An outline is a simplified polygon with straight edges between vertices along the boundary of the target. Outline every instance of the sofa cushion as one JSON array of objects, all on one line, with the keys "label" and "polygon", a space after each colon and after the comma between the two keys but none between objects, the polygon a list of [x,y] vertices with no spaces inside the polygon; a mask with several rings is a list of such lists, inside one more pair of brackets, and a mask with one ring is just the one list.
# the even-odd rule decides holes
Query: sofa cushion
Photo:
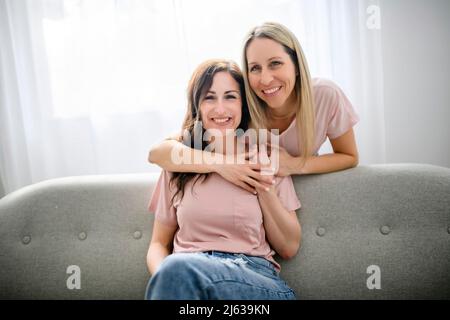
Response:
[{"label": "sofa cushion", "polygon": [[[277,257],[282,267],[281,275],[296,292],[299,299],[450,299],[450,196],[450,169],[427,165],[407,164],[364,166],[324,175],[294,176],[294,183],[303,207],[297,212],[302,226],[302,246],[297,256],[287,262]],[[149,275],[146,265],[146,255],[151,235],[153,216],[147,210],[148,201],[159,174],[84,176],[54,179],[31,185],[8,195],[0,200],[0,299],[143,299]],[[69,266],[78,266],[80,271],[80,290],[68,284],[77,272]]]}]

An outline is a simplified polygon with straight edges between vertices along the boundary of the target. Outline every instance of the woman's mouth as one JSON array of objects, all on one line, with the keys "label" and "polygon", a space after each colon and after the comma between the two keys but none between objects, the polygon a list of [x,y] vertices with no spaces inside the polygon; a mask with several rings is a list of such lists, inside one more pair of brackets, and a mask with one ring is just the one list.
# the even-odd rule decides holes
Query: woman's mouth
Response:
[{"label": "woman's mouth", "polygon": [[268,97],[272,97],[278,94],[278,93],[282,87],[280,86],[276,87],[275,87],[268,89],[262,90],[262,92],[264,95],[264,96]]},{"label": "woman's mouth", "polygon": [[231,117],[220,117],[215,118],[211,118],[211,119],[216,125],[221,126],[225,126],[230,124],[232,119],[234,119]]}]

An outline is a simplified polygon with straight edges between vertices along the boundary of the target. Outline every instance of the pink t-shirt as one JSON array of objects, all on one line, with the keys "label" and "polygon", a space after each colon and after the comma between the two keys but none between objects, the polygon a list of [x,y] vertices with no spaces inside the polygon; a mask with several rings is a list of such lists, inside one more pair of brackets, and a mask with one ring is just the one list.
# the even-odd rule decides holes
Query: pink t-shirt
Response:
[{"label": "pink t-shirt", "polygon": [[[329,80],[321,78],[314,78],[312,81],[313,92],[315,104],[315,140],[313,154],[317,154],[320,148],[327,138],[334,139],[345,133],[359,121],[359,118],[350,102],[342,90],[333,82]],[[290,155],[295,156],[300,156],[296,119],[294,119],[288,128],[279,135],[279,145],[287,150]]]},{"label": "pink t-shirt", "polygon": [[[149,211],[155,213],[155,219],[164,224],[171,226],[178,226],[173,243],[174,247],[173,252],[199,252],[213,250],[264,257],[273,263],[279,272],[280,266],[273,258],[274,252],[267,241],[263,224],[263,215],[257,197],[245,190],[229,182],[216,173],[211,173],[207,180],[199,179],[192,189],[193,179],[186,185],[184,197],[180,201],[178,196],[171,205],[171,199],[175,192],[175,187],[169,184],[172,174],[166,171],[162,171],[149,204]],[[294,211],[301,207],[300,202],[297,197],[291,177],[276,178],[276,190],[282,204],[288,211]]]}]

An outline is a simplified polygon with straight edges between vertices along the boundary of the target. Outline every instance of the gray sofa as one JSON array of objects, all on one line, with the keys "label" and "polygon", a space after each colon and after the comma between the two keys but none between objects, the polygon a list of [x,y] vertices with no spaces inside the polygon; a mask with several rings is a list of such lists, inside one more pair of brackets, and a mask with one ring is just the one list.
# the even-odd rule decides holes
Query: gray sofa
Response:
[{"label": "gray sofa", "polygon": [[[288,261],[282,261],[282,275],[295,291],[300,299],[450,299],[450,169],[428,165],[409,164],[363,166],[330,174],[294,177],[294,182],[303,207],[297,212],[303,228],[303,243],[299,255]],[[0,299],[142,299],[149,276],[145,260],[151,233],[153,217],[147,210],[148,201],[158,174],[139,174],[134,175],[81,176],[49,180],[29,186],[8,195],[0,200]],[[76,274],[80,288],[69,289],[67,284]],[[79,273],[73,271],[69,266],[79,266]]]}]

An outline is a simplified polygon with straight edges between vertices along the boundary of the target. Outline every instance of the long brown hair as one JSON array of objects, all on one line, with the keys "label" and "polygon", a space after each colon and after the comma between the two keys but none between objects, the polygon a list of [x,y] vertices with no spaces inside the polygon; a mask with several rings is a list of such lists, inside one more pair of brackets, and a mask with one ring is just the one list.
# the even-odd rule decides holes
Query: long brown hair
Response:
[{"label": "long brown hair", "polygon": [[[187,110],[182,127],[182,143],[190,148],[204,150],[209,142],[203,140],[204,130],[203,126],[199,127],[197,124],[201,121],[200,105],[212,85],[214,76],[220,72],[228,72],[238,84],[240,90],[242,105],[242,112],[241,121],[237,129],[247,130],[249,124],[250,116],[245,95],[245,88],[243,75],[238,65],[234,62],[229,60],[215,59],[208,60],[199,65],[193,73],[189,82],[187,93],[188,102],[187,106]],[[194,184],[201,178],[206,179],[210,174],[202,174],[182,172],[173,172],[170,183],[175,185],[176,191],[172,198],[172,202],[177,195],[180,194],[182,199],[185,192],[185,187],[189,181],[194,179]],[[194,141],[201,141],[201,145],[197,145]]]}]

